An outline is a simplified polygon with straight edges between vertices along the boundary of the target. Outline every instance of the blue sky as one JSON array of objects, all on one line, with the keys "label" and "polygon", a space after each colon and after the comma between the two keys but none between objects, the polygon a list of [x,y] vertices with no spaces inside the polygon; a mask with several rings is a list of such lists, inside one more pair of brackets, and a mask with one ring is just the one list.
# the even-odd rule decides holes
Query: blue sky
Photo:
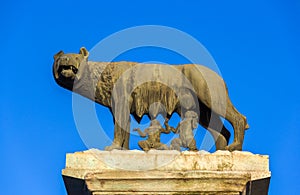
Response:
[{"label": "blue sky", "polygon": [[[51,195],[66,194],[60,171],[64,168],[66,153],[87,149],[77,132],[72,110],[72,93],[58,86],[52,78],[53,55],[60,50],[67,52],[78,52],[80,47],[84,46],[89,49],[109,35],[123,29],[140,25],[163,25],[178,29],[191,35],[203,44],[214,58],[228,86],[231,99],[240,112],[247,116],[251,128],[246,132],[244,150],[256,153],[270,155],[270,166],[272,173],[270,194],[296,194],[300,191],[299,177],[300,105],[299,79],[300,33],[300,1],[269,1],[206,1],[152,1],[147,2],[137,1],[58,1],[28,1],[2,2],[0,15],[1,27],[0,35],[2,63],[0,82],[1,95],[0,124],[0,152],[1,194],[38,194]],[[184,63],[185,59],[166,51],[165,56],[158,50],[149,48],[133,51],[119,57],[120,60],[137,61],[166,61],[170,63]],[[97,105],[97,114],[102,117],[107,110]],[[112,122],[108,115],[107,122],[103,127],[108,129],[112,127]]]}]

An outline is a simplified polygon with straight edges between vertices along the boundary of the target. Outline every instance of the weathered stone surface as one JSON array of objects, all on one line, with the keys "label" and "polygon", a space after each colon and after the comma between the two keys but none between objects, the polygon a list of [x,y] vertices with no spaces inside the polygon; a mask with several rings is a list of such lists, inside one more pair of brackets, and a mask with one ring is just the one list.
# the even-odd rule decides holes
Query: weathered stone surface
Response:
[{"label": "weathered stone surface", "polygon": [[147,153],[138,150],[128,151],[112,150],[114,151],[101,151],[94,149],[82,152],[77,152],[73,154],[67,154],[66,167],[62,172],[69,195],[72,195],[77,193],[71,191],[72,178],[78,179],[78,181],[84,181],[78,189],[83,190],[79,193],[84,194],[84,189],[87,194],[143,194],[238,194],[243,193],[252,194],[256,189],[257,194],[267,194],[269,178],[270,178],[269,163],[269,158],[265,155],[256,155],[249,152],[238,152],[218,151],[212,154],[204,151],[194,152],[187,152],[151,150]]},{"label": "weathered stone surface", "polygon": [[[232,192],[237,191],[242,192],[250,178],[250,174],[235,172],[222,172],[200,171],[137,171],[139,172],[125,171],[119,172],[113,171],[115,172],[104,172],[94,173],[86,175],[85,179],[88,189],[93,192],[99,191],[99,189],[109,192],[135,192],[139,191],[146,192],[195,192],[211,192],[215,191],[222,192]],[[226,178],[226,182],[224,182],[224,178]]]}]

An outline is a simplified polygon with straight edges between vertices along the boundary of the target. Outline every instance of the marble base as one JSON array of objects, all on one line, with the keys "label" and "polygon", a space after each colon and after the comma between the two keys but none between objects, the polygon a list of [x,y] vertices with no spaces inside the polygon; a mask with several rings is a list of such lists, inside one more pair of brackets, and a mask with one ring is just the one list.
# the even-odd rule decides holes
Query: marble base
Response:
[{"label": "marble base", "polygon": [[66,163],[66,167],[62,172],[68,194],[71,195],[87,194],[91,195],[110,194],[246,194],[267,194],[271,174],[269,170],[269,158],[265,155],[257,155],[247,152],[238,152],[218,151],[214,153],[209,153],[204,151],[194,152],[165,151],[151,150],[146,153],[142,151],[134,150],[122,151],[118,150],[110,151],[103,151],[92,149],[87,151],[67,154]]}]

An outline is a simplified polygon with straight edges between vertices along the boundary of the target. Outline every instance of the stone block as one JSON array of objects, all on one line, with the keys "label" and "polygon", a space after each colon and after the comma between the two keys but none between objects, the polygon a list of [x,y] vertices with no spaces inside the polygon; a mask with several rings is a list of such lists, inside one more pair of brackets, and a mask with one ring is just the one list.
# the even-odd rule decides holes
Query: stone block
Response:
[{"label": "stone block", "polygon": [[100,195],[101,194],[251,194],[260,195],[267,194],[271,174],[269,170],[269,158],[265,155],[256,155],[249,152],[238,152],[218,151],[213,153],[209,153],[204,151],[194,152],[187,152],[150,150],[148,153],[137,150],[123,150],[103,151],[91,149],[86,151],[67,154],[66,165],[62,172],[66,187],[69,195],[80,194]]}]

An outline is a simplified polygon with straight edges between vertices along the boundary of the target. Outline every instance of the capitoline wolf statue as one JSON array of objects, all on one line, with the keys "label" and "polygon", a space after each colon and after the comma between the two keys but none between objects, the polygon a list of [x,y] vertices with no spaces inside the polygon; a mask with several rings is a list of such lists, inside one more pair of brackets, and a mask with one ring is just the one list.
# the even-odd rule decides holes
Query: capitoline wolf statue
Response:
[{"label": "capitoline wolf statue", "polygon": [[[246,117],[239,113],[230,100],[228,94],[226,85],[222,78],[216,73],[205,66],[193,64],[177,65],[145,64],[133,62],[96,62],[88,61],[89,52],[85,48],[81,48],[78,54],[70,53],[66,54],[61,51],[54,55],[53,74],[56,82],[62,87],[79,94],[109,108],[113,115],[114,119],[114,139],[112,145],[106,147],[106,150],[119,149],[129,149],[130,121],[130,113],[139,123],[144,114],[149,116],[149,107],[155,105],[152,114],[152,121],[158,114],[163,114],[167,122],[173,113],[177,113],[184,118],[184,113],[191,111],[197,113],[197,122],[210,132],[214,139],[217,150],[242,150],[245,130],[249,128]],[[230,132],[223,124],[221,118],[225,118],[233,126],[234,134],[233,143],[229,144]]]}]

